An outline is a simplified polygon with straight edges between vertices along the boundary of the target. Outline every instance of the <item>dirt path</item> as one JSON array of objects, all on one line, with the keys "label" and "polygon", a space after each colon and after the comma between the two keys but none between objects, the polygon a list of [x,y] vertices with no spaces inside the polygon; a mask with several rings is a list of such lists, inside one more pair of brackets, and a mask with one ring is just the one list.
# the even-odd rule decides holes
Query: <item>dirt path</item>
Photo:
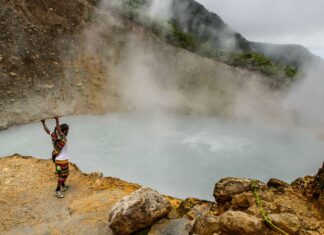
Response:
[{"label": "dirt path", "polygon": [[88,175],[81,173],[75,165],[71,164],[70,169],[70,175],[68,182],[71,188],[65,193],[65,198],[61,199],[56,198],[53,193],[56,186],[56,176],[54,173],[54,164],[49,160],[43,160],[32,158],[23,158],[19,156],[0,158],[0,234],[91,234],[109,234],[112,232],[107,227],[108,213],[114,203],[135,190],[140,187],[138,185],[130,184],[114,178],[101,178],[101,175],[95,173]]}]

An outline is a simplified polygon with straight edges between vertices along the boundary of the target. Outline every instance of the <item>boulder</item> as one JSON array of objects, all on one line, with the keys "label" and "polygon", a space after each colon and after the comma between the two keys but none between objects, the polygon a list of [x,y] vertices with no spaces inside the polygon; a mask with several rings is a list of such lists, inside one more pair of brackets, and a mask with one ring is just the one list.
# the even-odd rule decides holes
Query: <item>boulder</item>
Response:
[{"label": "boulder", "polygon": [[322,192],[324,191],[324,161],[322,166],[318,171],[318,172],[315,177],[315,183],[319,190]]},{"label": "boulder", "polygon": [[264,227],[261,219],[243,212],[237,211],[228,211],[219,216],[219,228],[222,232],[226,234],[245,235],[258,235],[265,234],[265,227]]},{"label": "boulder", "polygon": [[300,220],[301,222],[301,226],[303,229],[301,230],[310,230],[314,231],[318,230],[321,226],[319,221],[316,218],[304,217]]},{"label": "boulder", "polygon": [[182,202],[181,203],[178,210],[179,210],[179,212],[183,215],[184,215],[197,205],[202,205],[200,204],[209,203],[206,201],[195,198],[187,198]]},{"label": "boulder", "polygon": [[179,214],[180,217],[187,216],[191,219],[195,219],[197,216],[201,216],[209,212],[210,209],[214,206],[216,206],[216,203],[213,203],[205,200],[201,200],[196,198],[187,198],[182,202],[177,210]]},{"label": "boulder", "polygon": [[170,202],[163,196],[156,191],[152,189],[145,187],[140,188],[140,189],[125,197],[117,203],[115,205],[112,209],[109,214],[109,227],[117,234],[122,235],[126,235],[138,231],[151,225],[158,219],[167,215],[171,209]]},{"label": "boulder", "polygon": [[244,210],[250,207],[255,204],[254,200],[255,200],[254,196],[252,192],[243,192],[245,193],[238,194],[233,196],[232,199],[231,203],[232,209],[244,209]]},{"label": "boulder", "polygon": [[160,222],[153,225],[148,235],[189,235],[189,233],[192,229],[193,224],[191,223],[193,222],[186,218],[177,218],[179,219],[165,220]]},{"label": "boulder", "polygon": [[[215,184],[214,191],[213,195],[216,201],[221,204],[231,201],[233,196],[244,192],[250,191],[251,189],[252,180],[248,179],[238,178],[228,177],[222,179],[218,182]],[[265,185],[259,182],[258,183],[259,186],[265,186]]]},{"label": "boulder", "polygon": [[315,179],[311,176],[306,176],[302,178],[300,177],[293,181],[290,185],[295,188],[300,190],[304,190],[312,181],[313,183],[313,179]]},{"label": "boulder", "polygon": [[287,183],[278,179],[272,178],[267,182],[267,186],[270,187],[278,189],[283,189],[288,187],[291,186]]},{"label": "boulder", "polygon": [[197,218],[192,232],[199,235],[223,234],[244,235],[258,235],[265,234],[266,229],[263,224],[261,219],[243,212],[237,211],[228,211],[219,216],[208,215]]},{"label": "boulder", "polygon": [[193,220],[197,218],[198,217],[206,215],[210,211],[211,207],[211,204],[207,204],[208,203],[204,204],[196,205],[185,215],[190,219]]},{"label": "boulder", "polygon": [[268,217],[274,225],[278,226],[278,227],[284,231],[289,234],[298,234],[299,231],[301,227],[301,223],[299,219],[296,215],[289,213],[282,213],[280,214],[269,214]]},{"label": "boulder", "polygon": [[[317,174],[314,177],[314,178],[311,183],[307,186],[306,190],[306,194],[314,199],[319,200],[323,194],[324,190],[324,164],[323,162],[323,166],[319,169]],[[323,203],[323,200],[322,201]]]},{"label": "boulder", "polygon": [[216,234],[220,231],[219,220],[220,222],[220,217],[209,215],[205,215],[207,216],[202,216],[197,218],[194,225],[192,232],[194,234],[203,235],[207,235]]},{"label": "boulder", "polygon": [[103,173],[99,171],[95,171],[97,172],[93,172],[89,174],[90,177],[97,178],[103,178]]}]

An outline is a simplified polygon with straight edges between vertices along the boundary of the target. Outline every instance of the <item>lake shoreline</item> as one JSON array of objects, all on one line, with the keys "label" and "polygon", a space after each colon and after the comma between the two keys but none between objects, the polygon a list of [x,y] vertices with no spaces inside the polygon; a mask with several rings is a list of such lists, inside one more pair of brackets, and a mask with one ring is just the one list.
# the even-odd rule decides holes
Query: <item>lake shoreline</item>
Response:
[{"label": "lake shoreline", "polygon": [[[1,202],[0,209],[5,212],[0,215],[0,231],[11,234],[29,230],[26,234],[39,234],[48,231],[55,231],[60,235],[66,227],[65,234],[86,234],[86,232],[93,231],[98,234],[112,234],[108,220],[108,214],[116,203],[126,196],[130,195],[141,187],[140,185],[126,182],[115,178],[105,177],[99,172],[87,174],[81,172],[76,165],[71,164],[71,173],[67,183],[71,185],[71,191],[66,192],[66,197],[62,200],[55,198],[53,192],[56,182],[53,163],[49,160],[38,159],[31,157],[14,155],[0,158],[0,181],[2,185],[0,193]],[[166,226],[172,222],[186,220],[195,229],[201,231],[200,223],[210,222],[210,218],[222,218],[230,214],[236,216],[232,218],[245,220],[245,216],[253,216],[253,220],[259,221],[262,217],[259,213],[250,188],[234,192],[247,180],[236,178],[225,178],[215,184],[214,195],[218,201],[208,201],[191,198],[183,200],[166,196],[171,205],[171,212],[158,223],[149,226],[152,230],[161,229],[161,223]],[[323,234],[324,230],[323,209],[324,202],[322,194],[318,200],[311,199],[311,184],[317,178],[308,176],[304,178],[300,178],[291,185],[285,183],[281,181],[272,181],[271,187],[260,182],[260,196],[268,213],[282,216],[291,215],[291,218],[297,218],[298,223],[295,227],[285,223],[280,225],[290,231],[297,231],[301,234]],[[235,190],[228,191],[224,186],[224,182],[231,182]],[[263,234],[276,234],[267,228]],[[228,229],[224,224],[220,224],[221,229]],[[62,224],[61,228],[57,227],[57,223]],[[201,214],[208,207],[208,212]],[[259,225],[264,228],[264,223]],[[245,232],[241,234],[253,234]],[[283,222],[279,220],[279,224]],[[259,229],[255,227],[251,229]]]}]

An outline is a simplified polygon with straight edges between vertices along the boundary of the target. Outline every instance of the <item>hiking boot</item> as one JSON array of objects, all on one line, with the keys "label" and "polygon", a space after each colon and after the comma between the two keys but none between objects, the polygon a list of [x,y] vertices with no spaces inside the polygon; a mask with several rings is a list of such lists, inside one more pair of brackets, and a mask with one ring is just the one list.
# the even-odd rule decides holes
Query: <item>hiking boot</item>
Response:
[{"label": "hiking boot", "polygon": [[69,186],[67,185],[63,186],[62,187],[62,192],[64,192],[68,190],[69,188]]},{"label": "hiking boot", "polygon": [[55,194],[54,195],[59,198],[64,198],[64,195],[59,191],[55,191]]}]

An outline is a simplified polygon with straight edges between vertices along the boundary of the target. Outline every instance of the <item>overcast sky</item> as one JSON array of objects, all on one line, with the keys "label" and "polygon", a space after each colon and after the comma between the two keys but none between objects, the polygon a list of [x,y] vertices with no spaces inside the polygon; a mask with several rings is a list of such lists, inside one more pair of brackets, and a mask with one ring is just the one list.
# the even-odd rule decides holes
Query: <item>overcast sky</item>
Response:
[{"label": "overcast sky", "polygon": [[202,4],[208,9],[216,13],[231,27],[240,33],[249,40],[255,41],[275,43],[286,43],[301,44],[320,56],[324,59],[324,0],[195,0]]}]

